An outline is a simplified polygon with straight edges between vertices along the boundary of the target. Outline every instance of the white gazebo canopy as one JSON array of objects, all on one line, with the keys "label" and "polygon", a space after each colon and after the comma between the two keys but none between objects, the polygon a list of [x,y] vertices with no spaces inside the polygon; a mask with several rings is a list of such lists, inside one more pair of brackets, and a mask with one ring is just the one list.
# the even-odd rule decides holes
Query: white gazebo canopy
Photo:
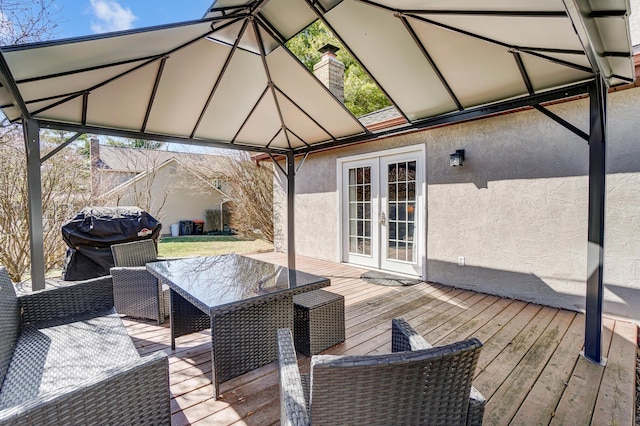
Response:
[{"label": "white gazebo canopy", "polygon": [[310,150],[359,136],[368,137],[366,128],[283,46],[286,41],[317,19],[322,19],[375,80],[407,122],[407,129],[428,120],[508,100],[547,93],[557,98],[563,93],[552,91],[591,81],[597,71],[609,86],[633,82],[634,74],[628,22],[629,4],[624,0],[592,1],[564,0],[437,0],[426,1],[404,0],[272,0],[268,1],[218,0],[201,20],[122,32],[2,48],[6,64],[3,74],[6,80],[0,92],[0,108],[12,122],[27,115],[48,127],[125,132],[135,137],[184,139],[204,144],[231,145],[258,150]]}]

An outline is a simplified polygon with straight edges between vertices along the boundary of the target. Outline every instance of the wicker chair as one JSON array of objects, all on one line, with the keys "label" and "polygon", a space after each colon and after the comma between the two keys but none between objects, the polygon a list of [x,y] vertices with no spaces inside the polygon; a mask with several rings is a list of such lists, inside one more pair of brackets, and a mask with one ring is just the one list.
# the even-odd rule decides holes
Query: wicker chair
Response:
[{"label": "wicker chair", "polygon": [[164,288],[153,275],[146,270],[145,263],[157,261],[157,251],[155,242],[151,239],[111,245],[115,266],[109,270],[113,278],[114,305],[118,313],[128,316],[155,320],[161,324],[169,314],[169,292],[168,287]]},{"label": "wicker chair", "polygon": [[440,347],[433,348],[402,319],[393,319],[392,324],[392,354],[353,356],[316,355],[311,358],[310,375],[300,375],[292,335],[289,329],[278,329],[281,415],[281,425],[340,424],[360,425],[419,424],[475,425],[482,423],[485,400],[479,392],[471,387],[482,343],[475,338]]},{"label": "wicker chair", "polygon": [[0,266],[0,386],[0,426],[37,425],[170,425],[171,418],[168,357],[163,351],[143,356],[139,355],[113,305],[112,278],[108,276],[56,286],[47,285],[46,290],[17,294],[5,268]]}]

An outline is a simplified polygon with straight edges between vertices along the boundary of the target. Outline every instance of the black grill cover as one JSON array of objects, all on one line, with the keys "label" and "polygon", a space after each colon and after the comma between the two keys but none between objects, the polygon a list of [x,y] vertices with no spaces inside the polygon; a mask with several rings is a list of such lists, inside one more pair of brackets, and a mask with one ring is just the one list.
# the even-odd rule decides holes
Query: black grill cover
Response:
[{"label": "black grill cover", "polygon": [[62,276],[63,280],[72,281],[88,279],[110,274],[109,269],[115,265],[110,248],[112,244],[129,242],[146,239],[158,239],[162,227],[160,223],[148,213],[137,207],[85,207],[75,217],[62,226],[62,237],[68,247],[63,268]]}]

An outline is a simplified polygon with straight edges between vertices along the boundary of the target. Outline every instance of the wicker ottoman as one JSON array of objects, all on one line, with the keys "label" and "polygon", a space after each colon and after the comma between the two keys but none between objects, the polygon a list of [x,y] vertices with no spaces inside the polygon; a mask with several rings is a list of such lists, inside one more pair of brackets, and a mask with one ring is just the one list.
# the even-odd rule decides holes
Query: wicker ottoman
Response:
[{"label": "wicker ottoman", "polygon": [[316,354],[345,340],[345,329],[344,296],[321,290],[315,290],[294,296],[294,338],[296,350],[307,356]]}]

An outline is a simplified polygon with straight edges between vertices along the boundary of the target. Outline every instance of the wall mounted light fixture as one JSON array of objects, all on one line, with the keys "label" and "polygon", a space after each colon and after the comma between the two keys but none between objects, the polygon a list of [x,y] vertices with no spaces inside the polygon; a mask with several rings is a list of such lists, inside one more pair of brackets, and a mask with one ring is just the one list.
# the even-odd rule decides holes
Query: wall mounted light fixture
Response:
[{"label": "wall mounted light fixture", "polygon": [[465,150],[463,149],[459,149],[454,153],[450,155],[450,166],[454,167],[458,166],[462,166],[465,158]]}]

